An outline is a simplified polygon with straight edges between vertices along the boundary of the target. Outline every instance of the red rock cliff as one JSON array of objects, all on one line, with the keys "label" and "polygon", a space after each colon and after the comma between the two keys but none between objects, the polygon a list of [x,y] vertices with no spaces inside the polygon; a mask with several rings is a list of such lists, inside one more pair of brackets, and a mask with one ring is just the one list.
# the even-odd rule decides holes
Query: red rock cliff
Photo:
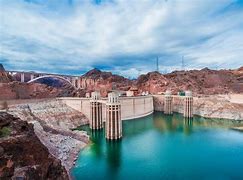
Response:
[{"label": "red rock cliff", "polygon": [[26,122],[12,116],[6,113],[0,113],[0,175],[0,179],[57,179],[61,180],[68,179],[68,175],[65,169],[61,164],[60,160],[58,160],[51,155],[48,150],[40,141],[35,134],[32,126]]}]

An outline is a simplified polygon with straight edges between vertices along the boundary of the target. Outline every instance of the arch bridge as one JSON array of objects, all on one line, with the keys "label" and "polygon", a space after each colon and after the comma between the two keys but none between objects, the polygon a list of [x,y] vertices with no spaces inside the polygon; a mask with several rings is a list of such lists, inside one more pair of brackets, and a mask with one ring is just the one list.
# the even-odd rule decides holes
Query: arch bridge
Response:
[{"label": "arch bridge", "polygon": [[62,80],[68,83],[74,87],[76,89],[82,89],[81,84],[81,78],[78,76],[64,75],[58,74],[40,73],[31,72],[17,71],[6,71],[7,73],[11,75],[20,74],[20,78],[19,80],[20,82],[24,82],[31,83],[36,81],[40,79],[49,78],[54,78]]}]

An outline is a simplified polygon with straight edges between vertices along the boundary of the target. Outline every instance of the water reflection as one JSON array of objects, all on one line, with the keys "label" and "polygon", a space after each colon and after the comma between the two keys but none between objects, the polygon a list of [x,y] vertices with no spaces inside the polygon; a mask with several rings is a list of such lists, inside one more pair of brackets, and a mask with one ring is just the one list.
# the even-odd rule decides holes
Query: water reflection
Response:
[{"label": "water reflection", "polygon": [[93,151],[95,155],[97,158],[101,158],[102,156],[102,149],[104,141],[103,139],[104,137],[104,130],[102,129],[100,130],[90,130],[90,140],[91,140],[93,144],[92,145]]},{"label": "water reflection", "polygon": [[182,120],[181,122],[181,116],[177,114],[171,115],[163,115],[163,113],[154,113],[153,121],[154,123],[154,127],[158,130],[163,133],[168,132],[172,133],[175,132],[179,131],[183,131],[184,128],[183,127],[184,125]]},{"label": "water reflection", "polygon": [[186,135],[190,135],[192,133],[193,129],[193,118],[184,118],[184,134]]},{"label": "water reflection", "polygon": [[117,179],[118,173],[120,169],[121,165],[121,152],[122,152],[121,148],[122,144],[122,140],[114,141],[112,141],[106,140],[106,152],[108,169],[107,170],[110,177],[110,179]]},{"label": "water reflection", "polygon": [[172,122],[173,118],[172,120],[173,116],[171,115],[165,115],[161,116],[162,113],[156,113],[155,115],[154,113],[153,121],[154,127],[157,129],[161,132],[165,132],[169,131],[171,132],[175,131],[176,128],[175,123]]},{"label": "water reflection", "polygon": [[123,135],[126,139],[126,137],[135,136],[141,133],[143,133],[153,128],[153,115],[151,115],[144,118],[140,118],[130,121],[132,120],[127,120],[122,122],[123,126]]},{"label": "water reflection", "polygon": [[123,140],[113,141],[108,141],[107,139],[106,143],[107,155],[107,159],[110,169],[111,167],[113,171],[115,171],[120,167],[121,163],[121,147],[122,143],[120,142]]},{"label": "water reflection", "polygon": [[[189,136],[193,131],[193,127],[208,127],[229,128],[242,125],[242,121],[231,120],[215,119],[209,119],[198,116],[194,116],[193,119],[185,119],[181,114],[177,113],[173,113],[173,115],[166,115],[161,112],[156,112],[146,117],[130,120],[122,121],[123,131],[123,139],[138,135],[144,133],[151,130],[155,128],[157,130],[161,133],[174,133],[181,132]],[[105,129],[98,131],[91,131],[88,125],[82,126],[77,129],[82,130],[87,132],[91,136],[91,140],[96,144],[100,144],[102,143],[101,139],[105,139],[105,134],[104,136]],[[99,154],[101,150],[97,145],[96,149]]]}]

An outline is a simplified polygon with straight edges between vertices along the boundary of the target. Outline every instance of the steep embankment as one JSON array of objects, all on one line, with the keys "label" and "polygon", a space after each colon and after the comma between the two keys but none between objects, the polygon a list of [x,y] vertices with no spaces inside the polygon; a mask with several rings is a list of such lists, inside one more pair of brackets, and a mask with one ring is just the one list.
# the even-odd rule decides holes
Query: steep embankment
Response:
[{"label": "steep embankment", "polygon": [[17,105],[10,107],[9,112],[14,115],[21,118],[23,120],[33,123],[35,132],[43,144],[48,148],[49,152],[57,158],[61,160],[62,164],[69,171],[76,159],[79,152],[89,141],[89,139],[86,133],[81,131],[72,131],[69,129],[75,128],[81,125],[88,123],[88,119],[81,113],[67,106],[60,101],[56,100],[48,100],[46,101],[24,104]]},{"label": "steep embankment", "polygon": [[0,83],[8,83],[12,81],[13,80],[11,76],[9,75],[7,74],[9,73],[6,73],[4,68],[2,64],[0,64]]},{"label": "steep embankment", "polygon": [[34,132],[33,126],[24,121],[20,120],[19,118],[15,118],[11,115],[6,113],[1,112],[0,115],[0,175],[0,179],[55,179],[64,180],[68,179],[68,175],[66,170],[61,164],[60,160],[56,159],[49,153],[47,148],[42,144]]},{"label": "steep embankment", "polygon": [[[195,115],[199,115],[203,117],[210,118],[217,118],[228,119],[239,120],[243,120],[243,104],[241,103],[235,103],[231,101],[230,97],[220,96],[204,96],[200,97],[194,97],[193,104],[193,112]],[[176,112],[183,113],[184,108],[183,105],[183,97],[175,96],[173,98],[173,111]],[[160,95],[155,95],[154,98],[154,107],[156,111],[163,111],[164,107],[164,96]]]}]

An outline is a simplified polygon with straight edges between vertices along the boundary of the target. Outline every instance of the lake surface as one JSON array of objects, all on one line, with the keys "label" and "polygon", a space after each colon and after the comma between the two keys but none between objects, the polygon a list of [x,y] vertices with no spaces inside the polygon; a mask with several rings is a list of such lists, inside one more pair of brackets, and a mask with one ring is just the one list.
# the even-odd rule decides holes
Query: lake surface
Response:
[{"label": "lake surface", "polygon": [[123,121],[123,137],[121,141],[115,142],[106,141],[105,137],[104,130],[96,132],[91,132],[87,126],[80,127],[82,129],[87,130],[91,137],[92,143],[81,152],[75,166],[71,172],[74,179],[128,179],[126,180],[135,179],[199,179],[243,179],[243,132],[236,131],[230,129],[233,121],[225,121],[221,120],[207,119],[196,117],[192,120],[185,120],[179,113],[172,116],[167,116],[160,112],[156,112],[148,117],[131,120]]}]

